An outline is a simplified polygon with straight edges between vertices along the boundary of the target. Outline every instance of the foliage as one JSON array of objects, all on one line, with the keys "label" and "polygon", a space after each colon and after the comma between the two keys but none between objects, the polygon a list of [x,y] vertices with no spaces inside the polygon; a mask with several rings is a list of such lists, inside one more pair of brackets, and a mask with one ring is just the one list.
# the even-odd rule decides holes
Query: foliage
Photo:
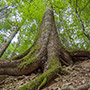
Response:
[{"label": "foliage", "polygon": [[85,29],[85,30],[90,36],[90,8],[90,0],[49,0],[49,2],[46,1],[48,0],[1,0],[0,5],[1,6],[0,9],[7,7],[7,8],[1,11],[0,12],[0,17],[7,13],[8,13],[7,15],[0,19],[0,45],[3,43],[14,29],[14,28],[17,24],[20,28],[20,29],[16,37],[19,36],[19,40],[14,38],[14,39],[9,46],[3,56],[3,58],[7,57],[15,48],[17,42],[19,41],[19,44],[15,52],[16,55],[22,52],[23,52],[30,47],[33,43],[38,30],[41,23],[43,14],[45,10],[47,4],[50,8],[52,5],[54,14],[55,17],[55,20],[58,32],[59,35],[61,40],[65,47],[69,48],[80,49],[89,49],[90,51],[90,42],[86,36],[85,36],[83,32],[79,21],[77,17],[76,16],[74,9],[77,9],[78,13],[79,13],[80,17],[83,22]]}]

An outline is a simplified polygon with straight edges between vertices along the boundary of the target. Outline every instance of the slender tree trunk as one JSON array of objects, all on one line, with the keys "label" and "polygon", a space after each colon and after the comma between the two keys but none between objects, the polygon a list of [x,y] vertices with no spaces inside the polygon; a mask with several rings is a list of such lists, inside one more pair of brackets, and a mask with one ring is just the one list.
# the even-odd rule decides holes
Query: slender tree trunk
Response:
[{"label": "slender tree trunk", "polygon": [[1,12],[9,7],[7,6],[5,7],[0,9],[0,13]]},{"label": "slender tree trunk", "polygon": [[18,40],[16,44],[15,49],[11,52],[7,58],[9,59],[10,58],[14,56],[15,54],[15,52],[20,43],[19,36],[18,36],[17,40],[18,38]]},{"label": "slender tree trunk", "polygon": [[0,15],[0,19],[1,19],[9,15],[9,12],[7,12],[1,16]]},{"label": "slender tree trunk", "polygon": [[0,57],[1,57],[11,42],[14,37],[17,33],[19,29],[19,27],[17,25],[14,31],[13,31],[7,39],[0,47]]},{"label": "slender tree trunk", "polygon": [[43,71],[43,74],[36,78],[32,81],[22,87],[21,87],[17,90],[39,90],[43,86],[49,81],[56,76],[58,72],[64,72],[66,71],[62,68],[62,64],[70,65],[73,64],[73,60],[75,60],[81,57],[81,59],[85,57],[88,58],[90,58],[90,52],[88,51],[74,51],[70,52],[65,49],[61,43],[56,29],[56,25],[55,24],[53,11],[49,8],[46,8],[46,10],[43,17],[41,25],[37,39],[31,48],[30,48],[25,52],[28,52],[21,55],[20,56],[18,60],[10,60],[12,61],[5,60],[1,60],[0,65],[0,75],[26,75],[33,72],[35,70],[41,67]]}]

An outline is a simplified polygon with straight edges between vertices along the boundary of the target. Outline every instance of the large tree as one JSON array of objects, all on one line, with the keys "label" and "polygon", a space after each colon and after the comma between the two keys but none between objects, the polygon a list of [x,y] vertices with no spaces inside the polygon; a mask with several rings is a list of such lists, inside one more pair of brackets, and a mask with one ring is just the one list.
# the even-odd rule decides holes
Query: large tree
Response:
[{"label": "large tree", "polygon": [[31,73],[37,69],[40,68],[42,69],[42,74],[38,77],[34,79],[34,80],[27,84],[22,87],[21,87],[17,90],[36,90],[41,88],[49,81],[57,75],[57,73],[67,73],[62,67],[63,63],[65,65],[73,65],[75,61],[80,59],[82,60],[86,59],[90,59],[90,51],[86,50],[69,50],[66,48],[65,48],[60,39],[56,28],[55,20],[53,10],[52,8],[46,7],[42,20],[40,27],[38,31],[38,33],[32,46],[27,50],[23,53],[17,56],[12,58],[9,60],[0,60],[0,75],[27,75]]}]

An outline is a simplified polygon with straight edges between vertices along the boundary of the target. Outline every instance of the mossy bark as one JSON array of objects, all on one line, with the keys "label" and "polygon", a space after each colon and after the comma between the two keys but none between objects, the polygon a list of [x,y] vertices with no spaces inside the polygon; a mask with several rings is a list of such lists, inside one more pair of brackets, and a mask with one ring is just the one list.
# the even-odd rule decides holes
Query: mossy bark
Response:
[{"label": "mossy bark", "polygon": [[34,80],[32,81],[20,88],[17,90],[35,90],[39,89],[44,85],[51,79],[56,75],[56,71],[58,73],[60,71],[60,67],[56,67],[58,66],[54,67],[53,68],[48,70],[42,74],[42,75],[38,77]]},{"label": "mossy bark", "polygon": [[[32,81],[26,85],[18,89],[19,90],[35,90],[39,89],[43,86],[50,80],[57,75],[56,73],[63,71],[62,64],[70,65],[73,64],[73,59],[75,59],[77,57],[81,56],[81,57],[85,56],[89,58],[90,58],[90,52],[88,51],[87,50],[88,55],[84,54],[85,53],[81,51],[75,52],[71,52],[73,53],[68,52],[62,45],[57,32],[54,19],[53,11],[49,8],[47,8],[44,14],[41,25],[38,36],[35,42],[32,47],[27,50],[26,52],[19,56],[15,58],[14,57],[14,60],[2,60],[0,62],[0,75],[26,75],[41,67],[43,70],[43,74]],[[15,59],[19,59],[17,60],[15,60]]]}]

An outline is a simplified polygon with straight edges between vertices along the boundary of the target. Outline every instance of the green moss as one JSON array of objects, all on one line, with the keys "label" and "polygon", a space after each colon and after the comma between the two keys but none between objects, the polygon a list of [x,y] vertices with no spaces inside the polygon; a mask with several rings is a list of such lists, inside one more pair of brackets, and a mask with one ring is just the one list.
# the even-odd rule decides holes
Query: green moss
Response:
[{"label": "green moss", "polygon": [[39,45],[36,45],[31,49],[30,54],[34,53],[34,51],[37,51],[35,50],[39,48]]},{"label": "green moss", "polygon": [[22,59],[25,61],[29,59],[32,53],[33,55],[37,49],[38,50],[40,46],[38,45],[34,45],[36,46],[32,47],[31,51],[27,54],[29,55],[27,55]]},{"label": "green moss", "polygon": [[33,56],[35,57],[32,57],[28,60],[26,62],[26,60],[22,62],[19,66],[21,68],[25,65],[27,65],[34,62],[37,58],[37,56]]},{"label": "green moss", "polygon": [[39,89],[43,86],[44,86],[47,80],[47,78],[44,78],[43,82],[42,82],[38,88]]},{"label": "green moss", "polygon": [[[38,52],[39,46],[40,45],[35,45],[29,53],[30,54],[26,55],[23,59],[20,60],[23,60],[21,64],[20,63],[19,68],[21,68],[25,65],[27,65],[34,62],[37,58],[39,56],[34,56],[34,55],[37,49]],[[33,55],[33,56],[32,57],[32,55]]]},{"label": "green moss", "polygon": [[[32,81],[28,83],[28,88],[27,86],[28,89],[27,90],[31,90],[35,88],[36,85],[37,87],[37,84],[33,81]],[[32,89],[30,89],[30,88],[31,88]]]},{"label": "green moss", "polygon": [[54,74],[59,71],[60,68],[56,66],[54,66],[54,67],[48,70],[38,77],[33,81],[32,81],[18,89],[16,90],[37,90],[37,88],[40,89],[46,82],[48,77],[52,76]]},{"label": "green moss", "polygon": [[25,64],[26,66],[26,62],[24,60],[19,66],[19,68],[22,68]]},{"label": "green moss", "polygon": [[72,90],[70,88],[66,88],[64,89],[60,89],[63,90]]},{"label": "green moss", "polygon": [[74,52],[79,50],[80,49],[76,49],[68,48],[64,48],[69,52]]},{"label": "green moss", "polygon": [[75,50],[66,48],[67,51],[69,52],[73,52]]},{"label": "green moss", "polygon": [[42,75],[38,77],[33,81],[32,80],[29,84],[28,82],[28,89],[31,88],[30,90],[36,90],[38,87],[38,89],[42,87],[43,84],[44,86],[44,83],[42,83],[44,79],[44,76]]},{"label": "green moss", "polygon": [[[28,83],[28,84],[23,86],[24,88],[25,89],[22,88],[17,90],[37,90],[37,88],[40,89],[44,84],[45,86],[45,84],[47,80],[47,78],[52,77],[52,75],[54,75],[60,71],[61,68],[62,70],[61,63],[60,64],[59,59],[56,57],[55,56],[51,57],[49,69],[48,67],[48,70],[38,77],[34,79],[35,80]],[[35,61],[34,60],[30,60],[29,62],[28,60],[28,63],[31,63],[31,61]],[[38,57],[34,58],[36,59]],[[26,86],[27,86],[27,87],[26,88]]]},{"label": "green moss", "polygon": [[[27,90],[28,85],[27,84],[25,85],[24,86],[17,89],[18,90]],[[28,90],[29,90],[29,89],[28,88]]]},{"label": "green moss", "polygon": [[50,61],[49,68],[52,68],[53,66],[60,67],[62,70],[62,66],[58,58],[59,57],[52,56]]},{"label": "green moss", "polygon": [[55,61],[51,61],[49,67],[57,66],[61,66],[61,64],[59,60],[53,60]]},{"label": "green moss", "polygon": [[[44,84],[45,80],[44,80],[44,75],[42,75],[36,78],[34,81],[29,82],[29,83],[23,86],[24,86],[16,90],[37,90],[37,88],[41,88],[42,85]],[[42,82],[44,80],[44,82]],[[41,85],[41,84],[43,84]],[[40,84],[41,83],[41,84]],[[40,86],[39,86],[40,85]]]},{"label": "green moss", "polygon": [[73,48],[65,48],[65,50],[69,51],[67,52],[72,52],[83,51],[90,51],[88,49],[84,49],[76,48],[77,49]]},{"label": "green moss", "polygon": [[27,59],[27,64],[33,63],[37,58],[37,56],[33,56],[35,57],[31,57],[28,61]]}]

